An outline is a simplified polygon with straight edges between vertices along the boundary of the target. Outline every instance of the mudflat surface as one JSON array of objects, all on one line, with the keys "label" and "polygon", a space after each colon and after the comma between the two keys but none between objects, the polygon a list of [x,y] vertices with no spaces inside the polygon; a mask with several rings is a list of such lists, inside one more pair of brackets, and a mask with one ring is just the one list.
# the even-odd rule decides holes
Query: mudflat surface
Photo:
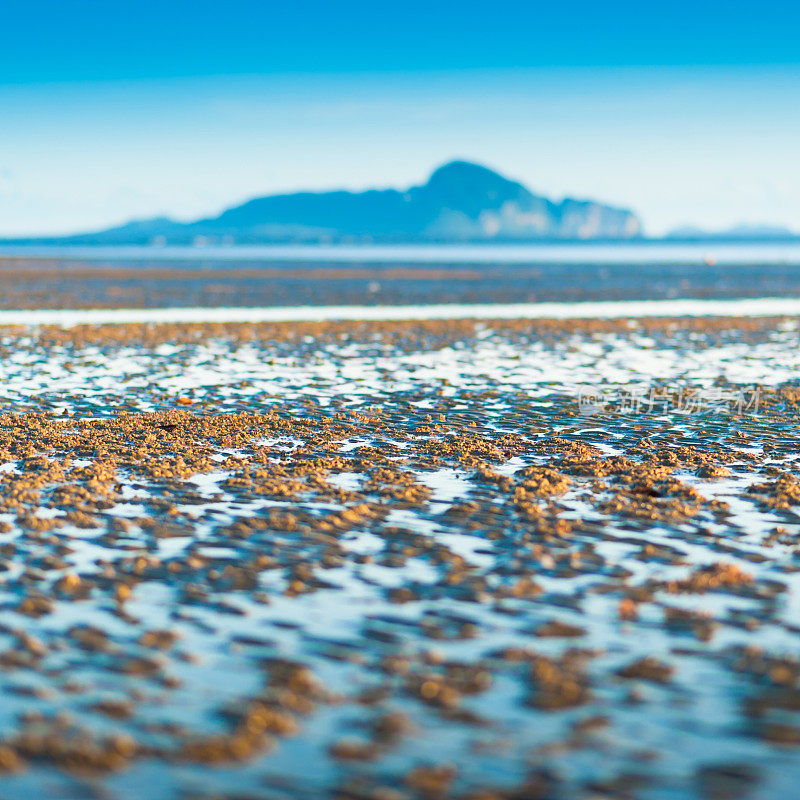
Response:
[{"label": "mudflat surface", "polygon": [[764,263],[742,264],[554,263],[550,264],[456,263],[404,263],[328,261],[227,260],[199,255],[184,261],[122,258],[56,258],[0,257],[0,309],[29,308],[118,308],[337,305],[359,305],[447,303],[572,302],[599,300],[658,300],[678,298],[800,297],[800,264]]},{"label": "mudflat surface", "polygon": [[403,798],[790,797],[800,780],[800,515],[798,320],[788,318],[710,319],[371,322],[6,328],[0,331],[0,761],[3,798]]}]

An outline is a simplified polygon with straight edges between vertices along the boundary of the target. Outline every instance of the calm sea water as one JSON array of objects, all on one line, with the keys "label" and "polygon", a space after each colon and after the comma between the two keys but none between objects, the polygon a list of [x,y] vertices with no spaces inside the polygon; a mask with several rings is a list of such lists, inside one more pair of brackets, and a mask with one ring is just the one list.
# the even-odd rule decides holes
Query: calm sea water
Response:
[{"label": "calm sea water", "polygon": [[223,261],[248,261],[257,260],[302,262],[307,261],[459,264],[472,263],[539,264],[555,263],[594,264],[703,264],[711,261],[728,264],[800,264],[800,242],[752,242],[740,243],[718,242],[680,243],[657,242],[577,243],[438,245],[366,245],[352,246],[278,245],[210,247],[86,246],[48,246],[44,245],[0,246],[0,255],[37,256],[73,258],[184,260],[211,259]]}]

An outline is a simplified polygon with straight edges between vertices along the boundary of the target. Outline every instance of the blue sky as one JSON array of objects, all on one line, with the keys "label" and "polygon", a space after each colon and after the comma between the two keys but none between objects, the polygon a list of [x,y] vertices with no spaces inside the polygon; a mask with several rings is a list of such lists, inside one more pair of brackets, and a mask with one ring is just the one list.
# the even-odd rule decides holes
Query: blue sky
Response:
[{"label": "blue sky", "polygon": [[258,194],[292,189],[405,185],[421,181],[434,166],[455,156],[485,163],[551,196],[592,196],[636,209],[654,234],[689,221],[715,229],[743,221],[772,222],[800,228],[800,159],[796,155],[800,120],[800,8],[789,2],[574,2],[348,3],[192,2],[104,0],[4,1],[0,6],[0,235],[81,230],[160,213],[190,219]]}]

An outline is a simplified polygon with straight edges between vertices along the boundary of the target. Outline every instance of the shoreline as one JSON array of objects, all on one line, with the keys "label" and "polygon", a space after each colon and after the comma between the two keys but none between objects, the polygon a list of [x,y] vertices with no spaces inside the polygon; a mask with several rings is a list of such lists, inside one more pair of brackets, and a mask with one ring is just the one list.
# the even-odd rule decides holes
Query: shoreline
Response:
[{"label": "shoreline", "polygon": [[800,298],[754,298],[710,300],[687,299],[636,301],[593,301],[568,303],[452,304],[378,306],[314,306],[206,308],[200,307],[92,309],[34,309],[0,310],[0,325],[56,325],[64,327],[87,324],[185,323],[360,321],[532,319],[537,320],[603,319],[665,317],[773,317],[800,316]]}]

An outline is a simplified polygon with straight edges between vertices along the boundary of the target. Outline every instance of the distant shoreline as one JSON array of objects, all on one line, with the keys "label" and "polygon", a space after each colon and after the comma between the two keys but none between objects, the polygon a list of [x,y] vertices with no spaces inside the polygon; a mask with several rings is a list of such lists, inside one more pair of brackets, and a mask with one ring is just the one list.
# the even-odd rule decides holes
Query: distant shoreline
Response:
[{"label": "distant shoreline", "polygon": [[800,233],[782,236],[737,236],[724,234],[701,236],[650,236],[573,238],[559,237],[545,237],[525,239],[508,237],[465,239],[401,239],[377,238],[324,240],[310,239],[243,240],[230,242],[210,240],[201,244],[190,241],[161,243],[148,238],[134,238],[129,241],[111,241],[84,235],[12,237],[0,237],[0,249],[14,247],[145,247],[156,251],[170,248],[214,249],[283,247],[328,248],[412,247],[513,247],[590,246],[607,245],[622,246],[687,244],[710,245],[739,245],[800,244]]},{"label": "distant shoreline", "polygon": [[392,264],[570,264],[702,264],[711,262],[725,265],[800,263],[800,237],[783,240],[687,240],[659,239],[540,241],[532,242],[417,244],[295,244],[176,246],[103,244],[59,244],[30,241],[23,244],[0,240],[0,259],[108,260],[233,262],[238,261],[267,261],[275,263],[336,262]]}]

